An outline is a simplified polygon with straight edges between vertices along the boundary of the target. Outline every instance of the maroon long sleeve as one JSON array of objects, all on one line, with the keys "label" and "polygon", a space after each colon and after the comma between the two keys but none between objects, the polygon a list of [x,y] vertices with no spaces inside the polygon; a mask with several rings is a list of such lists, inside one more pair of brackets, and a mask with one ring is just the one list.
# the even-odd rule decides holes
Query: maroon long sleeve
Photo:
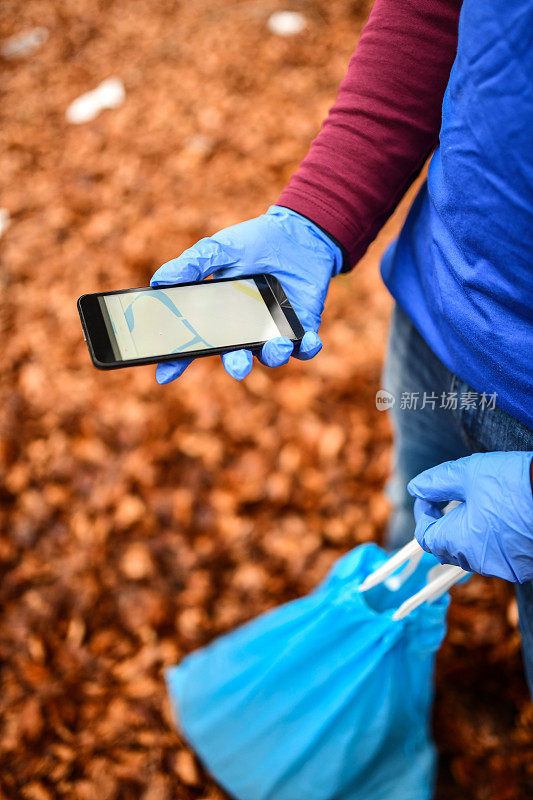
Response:
[{"label": "maroon long sleeve", "polygon": [[277,202],[308,217],[338,241],[345,249],[349,267],[358,261],[403,196],[437,142],[440,127],[442,101],[456,51],[460,0],[376,0],[339,90],[338,97],[311,148]]}]

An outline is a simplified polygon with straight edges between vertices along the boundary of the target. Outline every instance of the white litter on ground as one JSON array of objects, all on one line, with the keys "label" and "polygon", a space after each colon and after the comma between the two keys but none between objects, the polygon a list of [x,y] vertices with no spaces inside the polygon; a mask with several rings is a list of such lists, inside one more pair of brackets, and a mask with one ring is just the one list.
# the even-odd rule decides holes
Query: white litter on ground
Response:
[{"label": "white litter on ground", "polygon": [[10,59],[22,57],[31,54],[40,48],[48,38],[49,32],[47,28],[43,27],[38,27],[15,34],[4,41],[0,45],[0,54],[5,58]]},{"label": "white litter on ground", "polygon": [[275,34],[281,36],[290,36],[295,35],[303,31],[307,25],[307,20],[301,13],[290,11],[274,12],[270,17],[267,24],[270,31]]},{"label": "white litter on ground", "polygon": [[1,238],[9,226],[11,221],[9,211],[5,208],[0,208],[0,238]]},{"label": "white litter on ground", "polygon": [[125,99],[125,89],[122,81],[118,78],[110,78],[105,80],[93,90],[83,94],[74,100],[68,107],[65,114],[67,121],[73,124],[82,124],[90,121],[97,117],[102,110],[116,108],[122,105]]}]

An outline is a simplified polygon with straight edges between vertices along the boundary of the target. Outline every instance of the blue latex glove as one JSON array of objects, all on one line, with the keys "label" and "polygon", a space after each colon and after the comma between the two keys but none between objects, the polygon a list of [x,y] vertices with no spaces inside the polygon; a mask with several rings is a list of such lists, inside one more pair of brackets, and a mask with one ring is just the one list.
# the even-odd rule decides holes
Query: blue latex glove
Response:
[{"label": "blue latex glove", "polygon": [[[321,350],[322,343],[317,333],[331,276],[338,274],[342,265],[342,252],[335,242],[310,221],[293,211],[279,206],[272,206],[264,215],[227,228],[210,237],[202,239],[178,257],[162,265],[152,277],[151,286],[158,286],[204,279],[213,274],[216,278],[265,273],[274,275],[280,281],[306,332],[296,357],[302,359],[311,359]],[[286,364],[293,352],[293,343],[287,338],[282,336],[269,340],[262,348],[260,360],[269,367]],[[249,350],[238,350],[222,356],[224,367],[229,374],[240,381],[252,370],[253,357]],[[192,360],[182,360],[174,362],[163,362],[157,366],[156,379],[162,384],[170,382],[182,374]]]},{"label": "blue latex glove", "polygon": [[[533,496],[530,473],[533,452],[492,452],[476,454],[444,463],[423,472],[408,483],[408,490],[415,497],[416,537],[422,547],[433,554],[443,563],[455,564],[467,570],[520,583],[533,579]],[[441,504],[450,500],[465,501],[443,517],[440,511]]]}]

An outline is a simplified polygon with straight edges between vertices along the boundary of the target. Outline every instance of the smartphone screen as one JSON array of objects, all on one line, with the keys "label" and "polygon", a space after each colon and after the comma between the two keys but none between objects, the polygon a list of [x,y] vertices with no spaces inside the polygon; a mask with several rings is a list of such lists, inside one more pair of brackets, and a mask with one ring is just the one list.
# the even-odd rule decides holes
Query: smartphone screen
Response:
[{"label": "smartphone screen", "polygon": [[243,346],[255,349],[269,339],[285,335],[295,341],[303,336],[303,330],[278,281],[271,276],[258,275],[229,279],[218,279],[166,287],[134,289],[82,296],[78,303],[91,354],[96,367],[109,368],[153,360],[185,357],[189,354],[196,356],[222,352]]},{"label": "smartphone screen", "polygon": [[218,283],[207,283],[182,287],[161,288],[100,296],[100,301],[115,357],[124,360],[162,355],[171,353],[178,354],[267,340],[281,334],[254,281],[250,279]]}]

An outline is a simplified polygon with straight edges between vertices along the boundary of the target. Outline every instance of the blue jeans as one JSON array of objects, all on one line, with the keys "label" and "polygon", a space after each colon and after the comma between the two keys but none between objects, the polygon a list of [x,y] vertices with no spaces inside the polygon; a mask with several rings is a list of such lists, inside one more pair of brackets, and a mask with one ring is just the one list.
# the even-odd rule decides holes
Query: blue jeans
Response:
[{"label": "blue jeans", "polygon": [[[533,451],[533,431],[497,406],[491,408],[491,397],[483,399],[470,386],[447,369],[431,350],[403,310],[397,305],[393,314],[389,338],[388,352],[383,377],[383,387],[395,396],[396,402],[390,412],[394,433],[394,457],[392,477],[387,485],[387,494],[393,506],[387,534],[387,545],[391,548],[399,547],[412,538],[414,529],[413,499],[406,490],[407,483],[420,472],[445,461],[467,456],[475,452],[504,451]],[[516,586],[525,668],[530,691],[533,698],[533,581]]]}]

